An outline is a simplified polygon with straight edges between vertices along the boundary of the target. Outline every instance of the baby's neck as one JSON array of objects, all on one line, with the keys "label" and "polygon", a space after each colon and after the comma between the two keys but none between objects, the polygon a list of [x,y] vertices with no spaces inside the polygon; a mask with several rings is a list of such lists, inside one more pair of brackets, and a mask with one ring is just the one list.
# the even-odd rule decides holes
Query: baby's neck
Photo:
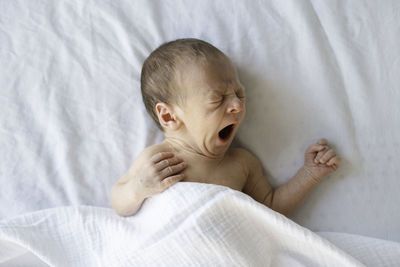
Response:
[{"label": "baby's neck", "polygon": [[171,151],[176,153],[182,156],[182,157],[189,158],[194,160],[209,161],[219,161],[223,159],[225,155],[215,156],[217,157],[212,157],[205,155],[199,151],[189,143],[179,138],[168,136],[166,136],[163,142],[166,145],[171,149]]}]

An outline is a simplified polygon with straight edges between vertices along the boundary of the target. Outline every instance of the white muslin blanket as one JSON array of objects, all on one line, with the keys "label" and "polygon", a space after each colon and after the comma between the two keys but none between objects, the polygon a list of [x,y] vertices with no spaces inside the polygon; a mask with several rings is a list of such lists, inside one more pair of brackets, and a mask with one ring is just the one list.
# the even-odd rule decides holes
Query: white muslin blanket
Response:
[{"label": "white muslin blanket", "polygon": [[[171,187],[162,193],[146,200],[136,216],[126,218],[117,216],[112,209],[86,206],[53,208],[23,215],[10,220],[0,222],[0,251],[0,265],[8,262],[4,250],[8,248],[15,255],[28,252],[36,255],[37,259],[52,266],[363,266],[358,261],[326,240],[257,202],[241,192],[222,186],[198,183],[181,182]],[[15,246],[20,245],[20,252]],[[9,252],[8,259],[13,256]]]}]

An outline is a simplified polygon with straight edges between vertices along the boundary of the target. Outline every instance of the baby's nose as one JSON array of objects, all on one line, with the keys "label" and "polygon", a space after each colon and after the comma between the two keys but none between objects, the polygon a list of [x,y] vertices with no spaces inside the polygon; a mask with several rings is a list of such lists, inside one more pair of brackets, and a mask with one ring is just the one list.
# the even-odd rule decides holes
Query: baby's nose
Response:
[{"label": "baby's nose", "polygon": [[237,113],[242,111],[244,107],[244,104],[242,100],[237,97],[234,97],[230,103],[228,107],[228,113]]}]

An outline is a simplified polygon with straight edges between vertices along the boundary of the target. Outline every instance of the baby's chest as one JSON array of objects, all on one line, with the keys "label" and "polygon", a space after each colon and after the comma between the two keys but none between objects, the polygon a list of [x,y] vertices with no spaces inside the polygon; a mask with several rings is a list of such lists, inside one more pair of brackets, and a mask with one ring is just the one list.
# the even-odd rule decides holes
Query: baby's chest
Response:
[{"label": "baby's chest", "polygon": [[185,172],[186,178],[182,181],[193,182],[199,182],[226,186],[239,191],[242,191],[247,178],[246,175],[247,175],[245,170],[241,164],[232,162],[224,163],[218,166],[214,166],[198,164],[189,166]]}]

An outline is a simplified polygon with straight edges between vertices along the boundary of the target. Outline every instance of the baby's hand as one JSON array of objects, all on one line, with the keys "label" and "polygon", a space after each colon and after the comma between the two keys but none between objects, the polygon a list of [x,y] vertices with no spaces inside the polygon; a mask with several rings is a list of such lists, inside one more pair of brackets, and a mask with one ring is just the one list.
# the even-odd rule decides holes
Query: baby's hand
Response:
[{"label": "baby's hand", "polygon": [[182,159],[175,157],[172,152],[159,152],[144,162],[142,160],[139,167],[134,169],[134,173],[130,173],[133,179],[134,191],[141,197],[145,198],[162,192],[174,184],[184,179],[184,174],[180,173],[188,166]]},{"label": "baby's hand", "polygon": [[319,180],[326,175],[334,171],[339,167],[341,160],[336,154],[334,150],[329,148],[328,142],[325,138],[321,138],[323,139],[318,140],[317,144],[313,144],[306,150],[305,155],[305,159],[304,168],[314,179]]}]

